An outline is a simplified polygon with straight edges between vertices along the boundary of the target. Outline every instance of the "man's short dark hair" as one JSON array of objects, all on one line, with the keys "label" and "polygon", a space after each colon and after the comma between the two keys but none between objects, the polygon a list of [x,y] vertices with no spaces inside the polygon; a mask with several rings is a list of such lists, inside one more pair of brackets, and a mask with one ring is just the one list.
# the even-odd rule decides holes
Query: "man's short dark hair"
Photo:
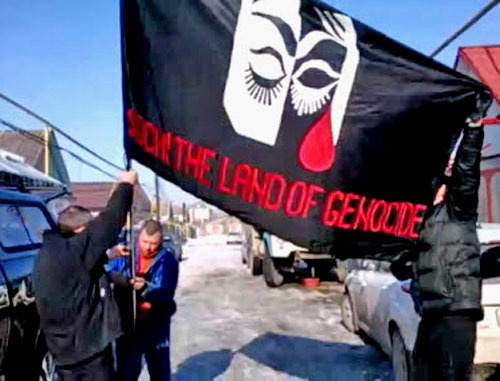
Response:
[{"label": "man's short dark hair", "polygon": [[92,218],[91,212],[87,209],[83,207],[77,205],[73,205],[68,207],[61,212],[58,217],[58,222],[61,232],[71,232],[80,227],[85,226],[89,223]]},{"label": "man's short dark hair", "polygon": [[162,227],[161,223],[157,221],[152,219],[147,219],[144,223],[141,229],[141,232],[144,231],[149,235],[153,235],[157,233],[163,234],[162,233]]}]

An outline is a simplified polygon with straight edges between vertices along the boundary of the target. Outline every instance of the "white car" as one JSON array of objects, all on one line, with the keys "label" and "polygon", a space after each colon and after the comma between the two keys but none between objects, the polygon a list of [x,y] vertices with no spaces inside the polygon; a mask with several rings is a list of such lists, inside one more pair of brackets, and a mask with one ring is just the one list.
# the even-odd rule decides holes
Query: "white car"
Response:
[{"label": "white car", "polygon": [[[408,380],[411,364],[411,355],[416,339],[420,317],[415,311],[413,301],[408,291],[410,285],[409,281],[399,281],[391,274],[388,263],[368,260],[356,260],[346,279],[341,305],[342,319],[347,329],[354,332],[362,331],[378,344],[381,348],[392,360],[394,374],[397,381]],[[482,301],[485,317],[477,326],[477,338],[475,363],[500,363],[500,355],[498,351],[500,347],[500,270],[500,245],[488,251],[490,264],[488,268],[492,271],[491,263],[496,264],[496,273],[492,275],[490,270],[490,278],[483,281]],[[498,229],[496,238],[488,243],[500,244]],[[484,234],[479,233],[481,241],[485,244]],[[487,238],[491,239],[491,231]],[[484,255],[482,259],[488,256]]]}]

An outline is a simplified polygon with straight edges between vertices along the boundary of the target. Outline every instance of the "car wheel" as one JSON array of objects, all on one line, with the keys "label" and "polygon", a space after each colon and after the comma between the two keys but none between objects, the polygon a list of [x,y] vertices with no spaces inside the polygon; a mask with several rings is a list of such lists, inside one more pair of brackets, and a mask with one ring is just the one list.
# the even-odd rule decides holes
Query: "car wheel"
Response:
[{"label": "car wheel", "polygon": [[405,346],[402,336],[398,328],[396,326],[392,331],[391,336],[392,348],[392,352],[391,357],[394,377],[395,381],[410,381],[410,355],[408,351]]},{"label": "car wheel", "polygon": [[40,375],[40,381],[55,381],[57,380],[56,371],[56,367],[53,358],[51,354],[47,352],[42,361]]},{"label": "car wheel", "polygon": [[342,261],[337,261],[337,263],[335,267],[335,276],[338,282],[340,283],[344,283],[347,276],[347,270],[344,262]]},{"label": "car wheel", "polygon": [[247,250],[244,245],[241,250],[241,260],[243,265],[247,264],[247,260],[246,253]]},{"label": "car wheel", "polygon": [[42,331],[38,330],[37,335],[35,347],[36,347],[36,367],[38,370],[38,379],[41,381],[56,381],[57,377],[55,367],[55,363],[53,357],[49,352],[45,341],[45,337]]},{"label": "car wheel", "polygon": [[6,354],[9,340],[10,332],[11,319],[7,317],[3,317],[5,318],[0,319],[0,364],[3,364],[4,359]]},{"label": "car wheel", "polygon": [[357,323],[351,299],[348,293],[343,293],[341,300],[341,314],[342,322],[346,329],[351,332],[357,332]]},{"label": "car wheel", "polygon": [[248,263],[248,265],[249,271],[252,276],[256,276],[261,274],[262,272],[262,260],[258,257],[254,256],[251,252]]},{"label": "car wheel", "polygon": [[278,269],[275,266],[273,260],[269,255],[265,255],[263,261],[263,274],[265,282],[267,286],[275,288],[276,287],[280,287],[284,282],[284,275],[280,273]]}]

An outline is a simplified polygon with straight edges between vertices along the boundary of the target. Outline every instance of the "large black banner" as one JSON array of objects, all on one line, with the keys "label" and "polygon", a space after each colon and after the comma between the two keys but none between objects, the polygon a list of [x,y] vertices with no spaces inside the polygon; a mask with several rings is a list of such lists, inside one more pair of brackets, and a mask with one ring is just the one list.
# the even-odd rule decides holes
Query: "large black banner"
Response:
[{"label": "large black banner", "polygon": [[125,146],[128,155],[189,192],[258,227],[316,251],[331,251],[341,256],[357,257],[380,252],[391,253],[415,238],[426,207],[432,202],[436,180],[444,170],[452,146],[468,115],[475,109],[476,95],[484,90],[480,84],[398,43],[342,13],[321,3],[290,0],[128,0],[122,2],[122,34],[125,116]]}]

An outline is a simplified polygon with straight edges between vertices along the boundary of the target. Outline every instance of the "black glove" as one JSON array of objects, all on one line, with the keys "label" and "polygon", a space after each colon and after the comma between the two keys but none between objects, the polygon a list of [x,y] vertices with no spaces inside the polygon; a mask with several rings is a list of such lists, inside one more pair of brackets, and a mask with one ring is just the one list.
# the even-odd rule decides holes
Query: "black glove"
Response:
[{"label": "black glove", "polygon": [[476,102],[476,110],[469,116],[469,120],[474,123],[475,122],[477,122],[485,116],[487,111],[492,103],[493,100],[491,95],[488,90],[483,92],[478,94],[477,93]]},{"label": "black glove", "polygon": [[403,253],[396,258],[391,264],[390,268],[392,273],[398,280],[415,279],[413,266],[416,260],[416,254],[410,250]]},{"label": "black glove", "polygon": [[420,295],[419,290],[415,281],[412,281],[410,287],[410,294],[412,298],[414,304],[414,308],[416,313],[421,316],[422,314],[422,308]]}]

